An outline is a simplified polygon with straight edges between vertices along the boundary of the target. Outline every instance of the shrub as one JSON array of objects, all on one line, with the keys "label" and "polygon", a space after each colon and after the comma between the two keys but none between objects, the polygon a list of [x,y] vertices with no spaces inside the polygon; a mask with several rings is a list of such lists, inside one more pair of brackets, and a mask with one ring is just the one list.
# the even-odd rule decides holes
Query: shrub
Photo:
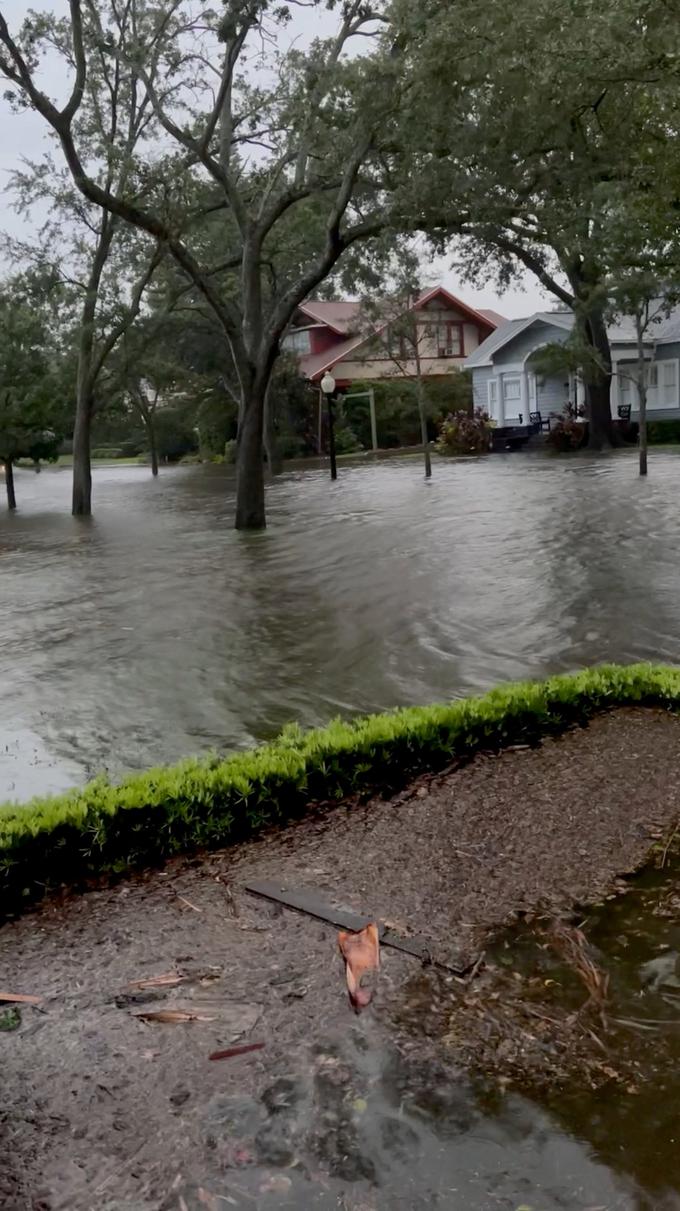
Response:
[{"label": "shrub", "polygon": [[648,421],[647,432],[649,444],[656,444],[675,443],[680,442],[680,420],[658,420],[654,421]]},{"label": "shrub", "polygon": [[146,444],[144,434],[137,436],[133,436],[121,442],[118,456],[128,458],[137,457],[145,452]]},{"label": "shrub", "polygon": [[606,666],[537,683],[501,687],[482,697],[441,705],[407,709],[348,722],[336,721],[323,730],[304,733],[292,726],[271,744],[224,759],[215,756],[132,775],[116,786],[101,777],[82,789],[25,804],[0,806],[0,908],[7,910],[61,884],[77,885],[89,876],[162,860],[179,852],[237,841],[266,823],[283,820],[301,811],[307,803],[397,786],[421,770],[446,766],[453,756],[471,757],[477,750],[535,741],[618,705],[638,704],[680,708],[680,670],[646,665],[628,667]]},{"label": "shrub", "polygon": [[564,408],[561,416],[555,421],[551,423],[551,428],[547,436],[548,443],[558,452],[566,452],[580,449],[586,438],[586,426],[582,419],[584,412],[583,408],[567,403]]},{"label": "shrub", "polygon": [[[349,427],[363,448],[370,449],[372,442],[369,405],[367,394],[372,389],[375,395],[378,437],[380,449],[404,447],[419,445],[421,441],[420,423],[415,381],[395,375],[388,379],[355,381],[349,387],[341,405]],[[431,438],[435,438],[442,420],[450,413],[472,412],[472,382],[470,372],[456,371],[438,379],[425,377],[424,382],[427,405],[426,409]]]},{"label": "shrub", "polygon": [[336,452],[339,454],[348,454],[360,452],[363,448],[353,431],[349,428],[341,425],[337,429],[335,435]]},{"label": "shrub", "polygon": [[91,456],[94,459],[115,459],[123,457],[122,453],[119,447],[100,447],[92,449]]},{"label": "shrub", "polygon": [[463,410],[448,415],[442,423],[439,433],[437,448],[440,453],[451,455],[476,455],[488,452],[490,448],[492,427],[489,415],[483,408],[476,408],[471,415]]},{"label": "shrub", "polygon": [[159,459],[164,462],[178,462],[184,455],[196,452],[198,448],[198,439],[196,431],[187,415],[185,410],[178,408],[164,408],[157,411],[155,419],[156,442]]}]

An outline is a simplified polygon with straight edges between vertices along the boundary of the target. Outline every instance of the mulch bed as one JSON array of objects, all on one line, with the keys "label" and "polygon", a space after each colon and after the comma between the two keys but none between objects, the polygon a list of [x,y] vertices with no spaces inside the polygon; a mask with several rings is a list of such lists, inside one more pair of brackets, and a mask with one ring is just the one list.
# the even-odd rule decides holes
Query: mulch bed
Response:
[{"label": "mulch bed", "polygon": [[[0,929],[0,988],[42,996],[44,1012],[23,1008],[19,1030],[0,1034],[0,1205],[6,1208],[180,1209],[179,1190],[200,1188],[201,1167],[230,1171],[240,1160],[209,1124],[224,1096],[263,1096],[311,1053],[356,1027],[346,999],[334,929],[245,894],[242,886],[251,879],[273,878],[318,891],[325,900],[424,937],[434,957],[446,962],[472,961],[490,935],[520,913],[595,901],[611,892],[618,876],[639,868],[654,845],[670,835],[680,819],[680,719],[657,711],[624,710],[534,748],[481,757],[450,773],[420,780],[393,800],[315,808],[295,823],[233,848],[122,881],[114,886],[51,902]],[[387,1030],[397,1030],[402,1000],[421,976],[417,960],[386,950],[375,1008],[358,1021],[373,1018]],[[188,1004],[209,1020],[178,1024],[148,1023],[133,1015],[141,1010]],[[185,978],[179,988],[129,992],[128,982],[174,970]],[[265,1042],[264,1050],[220,1064],[208,1061],[210,1053],[236,1042]],[[258,1156],[259,1163],[285,1167],[285,1156],[271,1149]]]}]

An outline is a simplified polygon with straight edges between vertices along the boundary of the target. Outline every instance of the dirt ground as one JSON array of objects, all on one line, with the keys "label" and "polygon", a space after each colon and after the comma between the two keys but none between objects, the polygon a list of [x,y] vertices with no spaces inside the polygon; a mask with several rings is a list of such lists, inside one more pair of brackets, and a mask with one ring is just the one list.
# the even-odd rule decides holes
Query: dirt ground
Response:
[{"label": "dirt ground", "polygon": [[[658,711],[619,711],[540,747],[481,757],[452,773],[419,781],[394,800],[311,809],[305,819],[245,844],[46,905],[0,929],[0,989],[42,997],[41,1009],[24,1006],[18,1029],[0,1033],[0,1206],[7,1211],[197,1211],[205,1207],[420,1207],[413,1192],[383,1203],[370,1201],[382,1157],[410,1147],[403,1121],[385,1103],[380,1142],[367,1153],[356,1120],[366,1106],[363,1090],[376,1084],[372,1052],[387,1055],[394,1088],[415,1063],[425,1094],[447,1100],[452,1086],[438,1040],[399,1034],[406,1003],[462,994],[459,982],[445,972],[430,980],[416,959],[385,949],[376,1001],[359,1019],[349,1010],[335,929],[245,893],[248,880],[276,878],[425,940],[433,957],[445,963],[473,962],[490,933],[524,910],[592,902],[611,891],[617,877],[638,867],[658,839],[669,836],[680,818],[680,719]],[[147,1022],[136,1013],[169,1007],[188,1009],[204,1020],[177,1023]],[[131,981],[170,972],[184,977],[177,987],[130,992]],[[265,1044],[260,1051],[216,1063],[208,1058],[214,1050],[252,1041]]]}]

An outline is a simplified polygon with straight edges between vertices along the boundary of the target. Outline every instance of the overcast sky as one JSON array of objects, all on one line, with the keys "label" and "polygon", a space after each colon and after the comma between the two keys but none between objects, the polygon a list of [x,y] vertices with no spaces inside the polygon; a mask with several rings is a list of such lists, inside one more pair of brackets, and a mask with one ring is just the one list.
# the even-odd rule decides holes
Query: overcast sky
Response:
[{"label": "overcast sky", "polygon": [[[522,316],[553,304],[540,289],[531,275],[525,275],[523,289],[510,291],[501,296],[491,286],[463,284],[444,259],[423,266],[423,278],[430,282],[437,280],[473,306],[493,308],[508,318]],[[43,122],[33,113],[14,114],[1,94],[5,90],[0,88],[0,187],[4,190],[9,174],[21,163],[22,155],[36,160],[48,143]],[[64,0],[12,0],[5,9],[12,30],[16,28],[30,8],[41,10],[49,9],[65,16],[69,6]],[[320,34],[320,12],[300,9],[296,21],[296,41]],[[5,196],[0,223],[0,229],[16,236],[27,236],[31,229],[12,209]],[[63,93],[65,83],[53,66],[45,71],[42,82],[46,91],[55,97]]]}]

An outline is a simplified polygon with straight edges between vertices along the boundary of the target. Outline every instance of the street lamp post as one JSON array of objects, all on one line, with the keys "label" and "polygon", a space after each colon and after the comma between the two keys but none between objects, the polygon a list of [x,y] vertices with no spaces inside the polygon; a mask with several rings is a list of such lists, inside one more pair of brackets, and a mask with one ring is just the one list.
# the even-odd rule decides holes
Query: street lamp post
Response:
[{"label": "street lamp post", "polygon": [[335,443],[334,420],[333,405],[336,382],[333,376],[327,372],[321,380],[321,389],[327,401],[329,429],[329,447],[331,476],[331,480],[337,480],[337,468]]}]

